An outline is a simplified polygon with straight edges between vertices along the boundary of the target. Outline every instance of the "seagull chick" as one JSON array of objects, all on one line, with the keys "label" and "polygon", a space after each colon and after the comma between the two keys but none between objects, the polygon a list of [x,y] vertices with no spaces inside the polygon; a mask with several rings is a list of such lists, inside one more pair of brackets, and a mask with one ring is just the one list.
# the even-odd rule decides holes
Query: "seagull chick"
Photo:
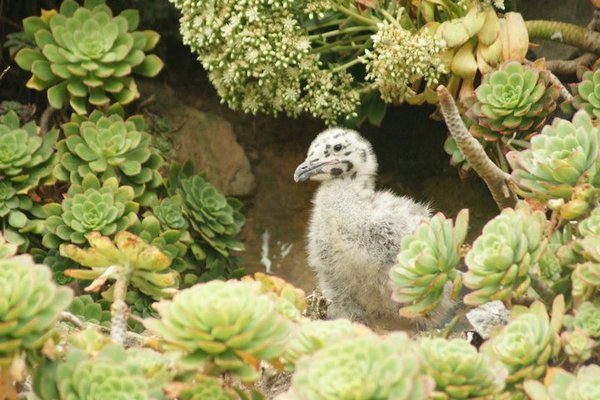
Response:
[{"label": "seagull chick", "polygon": [[414,324],[430,326],[436,322],[431,320],[409,321],[399,316],[399,304],[392,300],[388,274],[400,250],[400,242],[404,236],[413,232],[420,222],[430,217],[429,207],[409,198],[395,195],[389,191],[375,191],[375,179],[378,165],[371,144],[356,131],[339,128],[330,128],[319,134],[310,145],[306,160],[297,167],[293,177],[296,182],[309,180],[322,181],[314,197],[308,236],[308,263],[317,274],[319,286],[325,297],[331,301],[328,311],[328,318],[347,318],[374,326],[390,329],[407,328]]}]

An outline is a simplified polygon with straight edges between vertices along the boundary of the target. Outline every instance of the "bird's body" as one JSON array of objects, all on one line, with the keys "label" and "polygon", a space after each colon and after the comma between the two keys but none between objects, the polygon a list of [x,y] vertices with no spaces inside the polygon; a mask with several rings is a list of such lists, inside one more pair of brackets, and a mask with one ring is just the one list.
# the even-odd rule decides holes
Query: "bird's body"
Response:
[{"label": "bird's body", "polygon": [[409,198],[397,196],[390,192],[375,190],[376,159],[370,144],[355,131],[337,128],[332,128],[320,134],[311,144],[306,161],[297,168],[295,176],[296,181],[309,179],[323,181],[314,196],[308,236],[308,259],[310,267],[316,271],[319,286],[325,297],[331,301],[328,314],[330,318],[344,317],[383,328],[406,328],[409,321],[400,318],[398,311],[400,305],[392,300],[388,274],[400,249],[400,242],[405,235],[412,233],[419,223],[431,215],[428,207]]}]

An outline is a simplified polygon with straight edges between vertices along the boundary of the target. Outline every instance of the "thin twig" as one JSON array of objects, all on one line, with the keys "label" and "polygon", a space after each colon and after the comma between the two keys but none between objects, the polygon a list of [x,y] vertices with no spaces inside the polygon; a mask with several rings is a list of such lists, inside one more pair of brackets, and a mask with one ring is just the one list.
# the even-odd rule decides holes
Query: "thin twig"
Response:
[{"label": "thin twig", "polygon": [[86,328],[86,323],[70,312],[64,311],[60,313],[60,320],[65,322],[69,322],[73,324],[77,328],[82,330]]},{"label": "thin twig", "polygon": [[441,110],[447,126],[450,132],[461,152],[479,176],[484,180],[499,208],[513,207],[516,203],[517,199],[515,194],[511,191],[507,183],[510,179],[510,175],[503,171],[496,165],[492,162],[479,142],[470,134],[461,118],[453,98],[444,86],[440,85],[437,90]]},{"label": "thin twig", "polygon": [[40,135],[42,135],[49,131],[50,125],[50,121],[53,115],[56,110],[51,106],[49,104],[43,112],[40,118]]},{"label": "thin twig", "polygon": [[0,80],[2,80],[5,75],[10,69],[12,67],[8,66],[1,72],[3,73],[0,73]]}]

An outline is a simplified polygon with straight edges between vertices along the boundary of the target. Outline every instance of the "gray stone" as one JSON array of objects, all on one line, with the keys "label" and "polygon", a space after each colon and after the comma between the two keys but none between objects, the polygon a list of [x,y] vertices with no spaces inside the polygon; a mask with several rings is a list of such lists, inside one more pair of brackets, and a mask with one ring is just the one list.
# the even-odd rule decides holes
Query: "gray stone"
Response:
[{"label": "gray stone", "polygon": [[[177,129],[175,140],[176,160],[182,162],[191,159],[197,172],[204,171],[210,182],[226,195],[247,195],[255,189],[255,178],[251,170],[250,164],[243,149],[237,141],[232,125],[225,119],[218,115],[191,107],[193,100],[182,102],[178,96],[170,86],[152,81],[142,81],[140,85],[140,90],[145,96],[154,95],[156,108],[165,116],[169,118]],[[189,91],[185,97],[191,97]]]},{"label": "gray stone", "polygon": [[475,331],[484,339],[488,339],[495,330],[507,324],[510,320],[510,313],[501,301],[497,300],[497,301],[488,302],[470,311],[465,316]]}]

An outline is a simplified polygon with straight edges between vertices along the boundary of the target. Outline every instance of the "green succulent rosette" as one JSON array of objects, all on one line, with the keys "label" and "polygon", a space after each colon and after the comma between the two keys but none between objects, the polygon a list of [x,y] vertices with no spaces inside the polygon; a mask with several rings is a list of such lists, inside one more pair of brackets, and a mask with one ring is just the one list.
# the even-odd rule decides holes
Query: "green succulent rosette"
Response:
[{"label": "green succulent rosette", "polygon": [[577,305],[583,301],[594,298],[600,287],[600,236],[595,235],[585,237],[577,241],[577,247],[579,248],[585,261],[574,265],[574,270],[571,276],[572,284],[572,294]]},{"label": "green succulent rosette", "polygon": [[512,311],[513,319],[495,336],[484,343],[481,348],[481,352],[500,362],[508,371],[508,377],[506,378],[507,390],[514,399],[526,399],[523,390],[523,382],[527,380],[538,379],[543,376],[551,358],[557,355],[560,348],[560,339],[558,335],[562,324],[562,319],[564,312],[564,300],[562,296],[557,296],[554,301],[552,309],[552,318],[549,317],[546,308],[541,302],[535,301],[528,309],[521,306],[514,307]]},{"label": "green succulent rosette", "polygon": [[490,221],[484,226],[482,234],[476,239],[465,259],[468,269],[463,279],[464,284],[474,290],[464,297],[465,304],[478,305],[495,300],[506,300],[523,295],[530,285],[529,271],[535,268],[547,244],[544,233],[547,222],[544,213],[540,211],[532,211],[526,202],[520,202],[515,209],[505,208],[501,214]]},{"label": "green succulent rosette", "polygon": [[514,60],[504,64],[497,70],[484,75],[481,83],[475,91],[475,96],[467,101],[467,107],[466,116],[474,122],[470,124],[470,131],[476,137],[481,137],[488,141],[497,141],[502,139],[513,140],[515,135],[522,139],[535,132],[543,126],[547,116],[556,109],[556,102],[560,93],[559,88],[550,83],[549,72],[533,66],[524,66]]},{"label": "green succulent rosette", "polygon": [[466,236],[468,227],[468,210],[463,210],[458,214],[455,225],[442,214],[438,212],[434,217],[418,226],[412,234],[404,237],[401,242],[401,249],[397,259],[397,264],[392,267],[389,273],[393,291],[392,298],[401,303],[409,303],[400,308],[400,314],[405,317],[416,317],[428,314],[438,306],[444,295],[446,283],[452,283],[452,294],[457,295],[462,286],[462,278],[456,268],[461,258],[461,247]]},{"label": "green succulent rosette", "polygon": [[504,380],[507,375],[506,369],[486,355],[478,352],[476,348],[463,339],[423,338],[420,342],[420,353],[424,372],[435,380],[436,386],[434,398],[439,399],[470,399],[493,400],[502,398],[503,390],[505,385]]},{"label": "green succulent rosette", "polygon": [[175,195],[176,196],[167,197],[162,199],[152,207],[152,212],[159,221],[163,228],[176,230],[187,229],[189,225],[182,211],[183,203],[181,196]]},{"label": "green succulent rosette", "polygon": [[104,310],[101,305],[94,301],[94,299],[89,295],[82,295],[74,298],[68,310],[69,312],[83,320],[101,326],[110,327],[111,323],[111,314],[109,310]]},{"label": "green succulent rosette", "polygon": [[240,210],[242,206],[241,202],[231,197],[226,197],[203,177],[199,175],[193,175],[193,166],[189,161],[182,165],[175,163],[171,165],[168,181],[169,194],[179,196],[183,202],[182,206],[183,216],[189,225],[189,231],[195,241],[189,247],[194,258],[205,263],[203,279],[216,279],[224,276],[233,277],[239,277],[243,270],[235,269],[236,264],[240,261],[231,253],[244,250],[243,244],[235,237],[240,231],[245,222],[245,218]]},{"label": "green succulent rosette", "polygon": [[57,286],[51,279],[51,272],[47,266],[35,263],[29,255],[21,255],[0,260],[0,291],[2,295],[0,301],[0,368],[10,366],[14,358],[23,353],[33,353],[40,349],[53,333],[53,327],[61,312],[67,308],[72,298],[72,292],[69,288]]},{"label": "green succulent rosette", "polygon": [[561,334],[561,344],[565,353],[568,357],[569,362],[575,364],[584,362],[591,358],[593,350],[597,346],[596,342],[590,337],[586,331],[580,329],[576,329],[572,331],[566,331]]},{"label": "green succulent rosette", "polygon": [[137,115],[124,119],[122,107],[113,107],[105,114],[99,111],[93,111],[88,117],[76,115],[71,116],[71,121],[63,125],[63,131],[66,138],[56,143],[61,162],[54,168],[54,176],[63,181],[80,182],[82,178],[91,173],[97,176],[103,181],[112,177],[118,178],[121,184],[134,188],[134,198],[145,205],[149,205],[149,198],[153,198],[152,191],[163,184],[161,175],[159,171],[163,164],[163,159],[151,145],[151,137],[145,130],[145,123],[142,115]]},{"label": "green succulent rosette", "polygon": [[585,302],[579,305],[575,311],[574,317],[565,318],[565,325],[571,329],[579,329],[586,332],[590,337],[595,338],[600,345],[600,301],[596,300],[595,302]]},{"label": "green succulent rosette", "polygon": [[214,281],[195,285],[176,294],[172,301],[162,301],[153,305],[160,315],[160,319],[145,319],[145,327],[163,340],[167,349],[180,350],[184,355],[180,362],[195,368],[200,367],[210,373],[228,371],[247,383],[255,380],[260,376],[257,370],[260,360],[272,360],[282,355],[291,336],[293,323],[277,311],[277,305],[270,296],[260,293],[260,286],[255,282],[229,281]]},{"label": "green succulent rosette", "polygon": [[571,122],[556,117],[551,125],[546,125],[540,134],[532,138],[530,148],[519,152],[511,152],[507,154],[507,159],[513,169],[512,176],[514,190],[521,196],[546,201],[550,199],[563,199],[568,202],[573,197],[576,187],[593,184],[597,174],[597,166],[600,128],[594,126],[589,115],[582,111],[578,111]]},{"label": "green succulent rosette", "polygon": [[600,118],[600,62],[596,62],[593,68],[581,67],[577,72],[577,76],[580,82],[576,84],[570,85],[574,96],[570,104],[579,110],[584,110],[593,118]]},{"label": "green succulent rosette", "polygon": [[549,370],[545,380],[546,386],[538,381],[526,381],[525,388],[527,394],[531,400],[594,400],[600,398],[600,370],[600,366],[596,365],[589,365],[579,368],[575,374],[566,371],[561,368],[553,368]]},{"label": "green succulent rosette", "polygon": [[[127,231],[120,231],[112,241],[109,237],[102,236],[99,232],[90,232],[86,237],[91,247],[86,250],[72,244],[64,244],[60,246],[60,254],[77,262],[83,269],[69,269],[64,272],[64,275],[78,279],[94,281],[90,287],[101,286],[108,280],[116,280],[124,277],[134,287],[143,293],[156,299],[172,295],[178,285],[178,273],[170,269],[171,260],[156,247],[148,244],[137,236]],[[104,297],[111,298],[114,287],[112,286],[103,292]]]},{"label": "green succulent rosette", "polygon": [[280,397],[283,400],[316,399],[352,399],[357,400],[412,399],[417,400],[429,398],[433,390],[434,384],[431,378],[421,372],[418,357],[411,350],[411,342],[405,333],[394,333],[384,338],[369,334],[346,340],[327,346],[313,354],[302,358],[298,361],[289,391]]},{"label": "green succulent rosette", "polygon": [[0,118],[0,177],[10,182],[14,189],[19,193],[26,193],[30,189],[46,183],[52,179],[51,172],[58,159],[54,146],[58,137],[59,131],[55,129],[49,131],[40,136],[35,122],[31,121],[21,126],[18,115],[14,111],[10,111]]},{"label": "green succulent rosette", "polygon": [[220,254],[227,257],[230,251],[243,251],[243,245],[233,237],[238,234],[245,222],[245,218],[240,211],[241,204],[237,199],[227,198],[203,177],[198,175],[181,180],[180,194],[184,201],[184,209],[193,230],[197,233],[215,250]]},{"label": "green succulent rosette", "polygon": [[21,253],[27,251],[29,247],[31,234],[40,235],[44,233],[44,222],[45,214],[42,208],[38,203],[34,203],[28,195],[20,194],[19,195],[9,180],[4,180],[0,182],[0,221],[1,225],[0,230],[2,230],[4,238],[10,243],[18,246],[18,249]]},{"label": "green succulent rosette", "polygon": [[37,48],[24,48],[17,53],[15,60],[20,67],[33,73],[26,86],[36,90],[48,90],[47,95],[50,105],[59,110],[68,102],[78,114],[86,114],[88,102],[94,106],[106,106],[112,99],[125,105],[140,96],[132,73],[146,77],[156,76],[163,67],[162,61],[155,55],[144,54],[155,47],[159,39],[158,33],[151,31],[136,31],[139,21],[139,13],[134,10],[125,10],[116,17],[103,0],[85,0],[82,8],[75,0],[66,0],[61,3],[59,12],[47,12],[40,17],[27,17],[23,22],[25,34],[36,41]]},{"label": "green succulent rosette", "polygon": [[182,391],[181,396],[181,400],[237,400],[239,397],[231,390],[224,387],[222,381],[214,377],[201,375],[194,380],[196,381],[193,386]]},{"label": "green succulent rosette", "polygon": [[346,319],[339,319],[335,320],[314,320],[305,322],[301,324],[295,333],[293,338],[286,347],[283,357],[289,370],[292,370],[300,358],[314,353],[319,350],[327,346],[337,343],[342,340],[354,338],[366,334],[372,334],[371,330],[365,326],[360,324],[354,323]]},{"label": "green succulent rosette", "polygon": [[167,383],[162,379],[153,380],[157,377],[145,370],[139,359],[132,351],[140,351],[132,349],[127,351],[115,344],[107,344],[93,358],[81,350],[71,347],[64,361],[60,360],[37,372],[34,381],[34,389],[41,398],[48,399],[93,400],[97,399],[136,400],[165,399],[160,383]]},{"label": "green succulent rosette", "polygon": [[138,203],[134,202],[134,190],[128,186],[119,186],[117,178],[109,178],[101,184],[99,179],[94,174],[87,174],[80,184],[72,184],[67,192],[67,196],[62,204],[52,203],[43,206],[47,217],[45,224],[47,232],[42,241],[43,245],[51,249],[58,248],[61,243],[66,242],[81,244],[86,243],[86,235],[91,232],[98,232],[106,236],[112,236],[134,224],[137,219]]}]

